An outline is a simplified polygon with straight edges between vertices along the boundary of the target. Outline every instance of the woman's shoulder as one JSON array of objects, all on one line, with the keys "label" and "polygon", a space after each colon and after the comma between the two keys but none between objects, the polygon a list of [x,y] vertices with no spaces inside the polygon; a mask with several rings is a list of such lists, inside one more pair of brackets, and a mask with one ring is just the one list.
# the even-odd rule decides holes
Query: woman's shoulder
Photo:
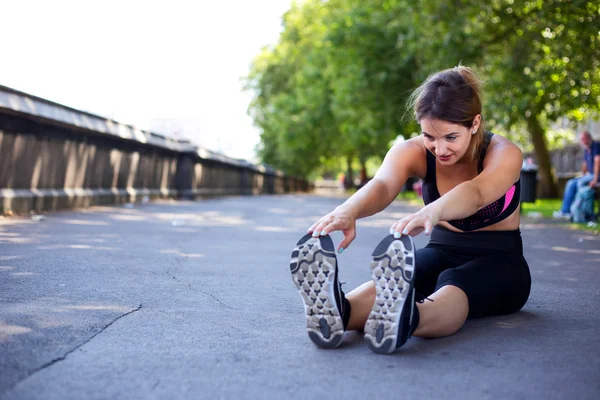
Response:
[{"label": "woman's shoulder", "polygon": [[390,149],[396,152],[409,153],[416,155],[425,154],[426,148],[421,137],[417,136],[397,143]]},{"label": "woman's shoulder", "polygon": [[411,175],[415,175],[421,178],[425,175],[427,169],[426,165],[426,148],[421,137],[417,136],[395,144],[389,151],[388,156],[402,164],[404,164],[404,167],[410,169]]},{"label": "woman's shoulder", "polygon": [[490,139],[488,151],[490,148],[494,148],[511,149],[513,152],[515,149],[521,151],[520,148],[509,139],[499,134],[495,134],[492,132],[486,131],[486,134],[490,135]]},{"label": "woman's shoulder", "polygon": [[493,158],[509,162],[513,161],[521,164],[523,156],[520,148],[509,139],[501,135],[488,132],[491,136],[485,155],[484,166],[489,158]]}]

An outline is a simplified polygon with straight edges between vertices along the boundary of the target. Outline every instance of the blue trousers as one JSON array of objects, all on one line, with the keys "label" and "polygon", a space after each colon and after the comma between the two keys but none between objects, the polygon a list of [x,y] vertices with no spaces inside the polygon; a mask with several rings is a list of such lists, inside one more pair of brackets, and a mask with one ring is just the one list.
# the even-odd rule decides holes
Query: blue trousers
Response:
[{"label": "blue trousers", "polygon": [[587,173],[581,177],[569,179],[566,184],[564,194],[562,206],[561,211],[563,213],[570,213],[570,208],[576,196],[577,191],[579,188],[589,184],[593,178],[593,174]]}]

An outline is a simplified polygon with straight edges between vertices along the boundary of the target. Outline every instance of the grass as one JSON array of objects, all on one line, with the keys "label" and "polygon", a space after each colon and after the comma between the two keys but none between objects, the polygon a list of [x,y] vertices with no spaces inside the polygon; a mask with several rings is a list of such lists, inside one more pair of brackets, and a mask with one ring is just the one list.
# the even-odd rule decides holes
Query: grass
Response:
[{"label": "grass", "polygon": [[555,211],[560,210],[562,203],[562,199],[539,199],[534,203],[522,203],[522,212],[525,216],[529,213],[539,213],[545,218],[552,218],[552,213]]},{"label": "grass", "polygon": [[[526,216],[531,213],[539,213],[544,218],[553,218],[551,214],[555,211],[560,210],[562,203],[562,199],[539,199],[534,203],[522,203],[522,215]],[[565,225],[570,229],[577,229],[599,234],[600,232],[600,225],[592,226],[587,226],[587,223],[572,223],[568,221],[565,221]]]}]

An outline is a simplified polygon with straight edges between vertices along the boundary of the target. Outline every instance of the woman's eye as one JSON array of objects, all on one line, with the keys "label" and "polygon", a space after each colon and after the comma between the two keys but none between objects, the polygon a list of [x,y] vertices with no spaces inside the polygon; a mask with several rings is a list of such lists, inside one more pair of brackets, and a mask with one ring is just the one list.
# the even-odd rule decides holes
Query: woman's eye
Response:
[{"label": "woman's eye", "polygon": [[456,138],[456,136],[448,136],[445,138],[449,141],[454,141]]},{"label": "woman's eye", "polygon": [[432,141],[434,140],[432,136],[428,135],[424,135],[424,136],[427,140]]}]

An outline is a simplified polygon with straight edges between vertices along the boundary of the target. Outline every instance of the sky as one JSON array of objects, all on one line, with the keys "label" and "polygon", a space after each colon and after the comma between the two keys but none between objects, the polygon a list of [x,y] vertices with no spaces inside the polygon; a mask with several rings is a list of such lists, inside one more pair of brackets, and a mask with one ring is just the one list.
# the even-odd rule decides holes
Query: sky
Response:
[{"label": "sky", "polygon": [[0,0],[3,37],[0,55],[0,84],[62,104],[157,132],[178,134],[200,145],[237,158],[254,159],[254,148],[260,136],[246,112],[252,94],[243,92],[240,78],[248,73],[250,63],[263,46],[277,43],[281,28],[281,15],[291,7],[291,0],[171,1],[132,0],[74,1],[48,0],[26,1]]}]

